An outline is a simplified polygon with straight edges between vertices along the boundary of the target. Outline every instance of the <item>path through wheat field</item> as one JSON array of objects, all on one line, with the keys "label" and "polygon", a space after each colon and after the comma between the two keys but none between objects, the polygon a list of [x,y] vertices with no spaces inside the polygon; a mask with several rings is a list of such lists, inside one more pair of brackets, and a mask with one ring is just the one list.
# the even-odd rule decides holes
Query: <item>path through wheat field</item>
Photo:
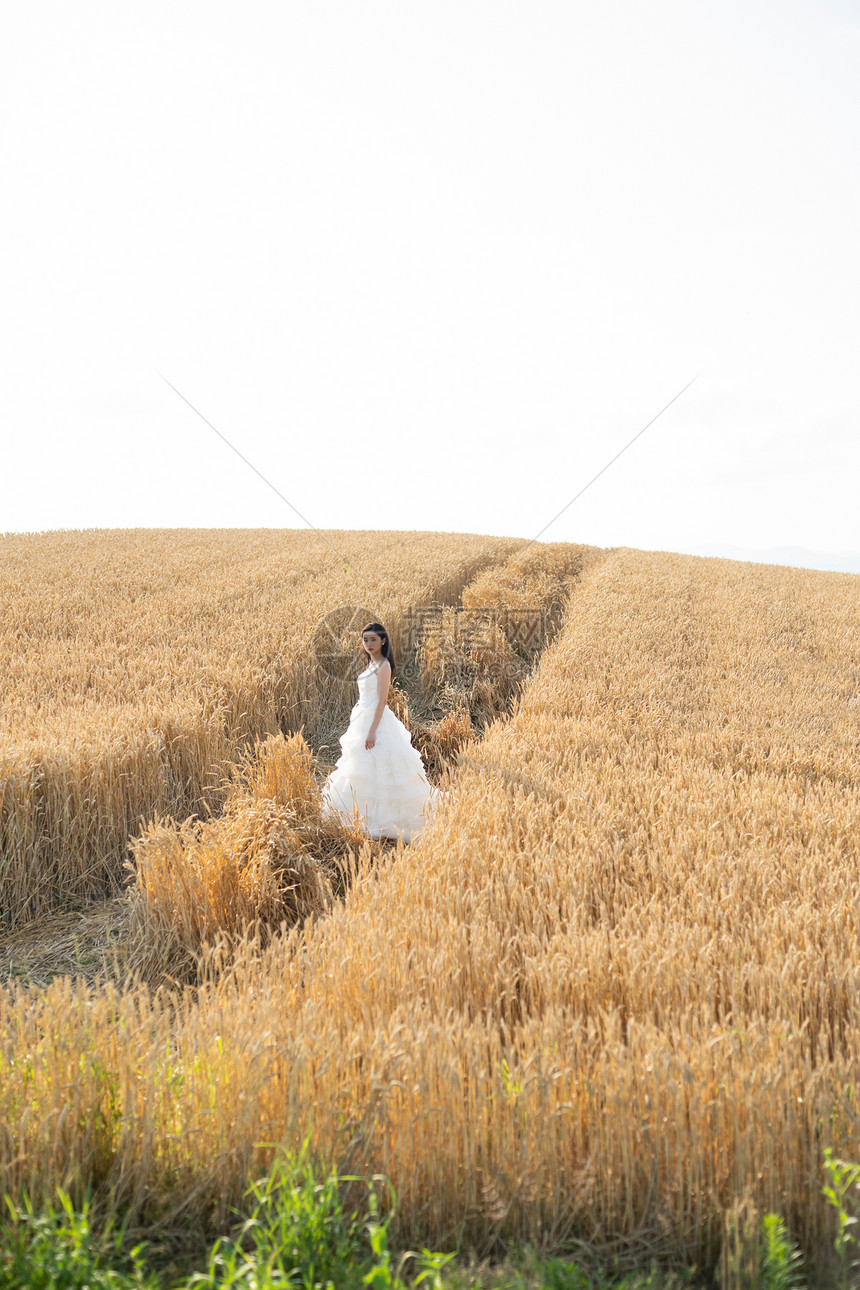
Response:
[{"label": "path through wheat field", "polygon": [[[457,747],[448,771],[452,796],[416,845],[356,856],[358,871],[342,898],[278,933],[236,943],[192,986],[125,985],[58,977],[44,990],[11,985],[0,996],[2,1186],[43,1191],[58,1182],[107,1190],[144,1224],[180,1217],[217,1223],[279,1141],[302,1141],[346,1171],[384,1172],[398,1190],[400,1238],[491,1252],[514,1240],[585,1246],[636,1261],[656,1256],[714,1266],[728,1215],[741,1197],[782,1214],[813,1262],[832,1225],[820,1189],[824,1149],[857,1159],[860,1020],[860,609],[857,577],[622,549],[588,551],[566,586],[565,616],[510,706]],[[511,574],[512,551],[497,589],[502,600],[537,567]],[[242,810],[278,797],[261,772]],[[174,852],[185,864],[194,847],[188,837]]]}]

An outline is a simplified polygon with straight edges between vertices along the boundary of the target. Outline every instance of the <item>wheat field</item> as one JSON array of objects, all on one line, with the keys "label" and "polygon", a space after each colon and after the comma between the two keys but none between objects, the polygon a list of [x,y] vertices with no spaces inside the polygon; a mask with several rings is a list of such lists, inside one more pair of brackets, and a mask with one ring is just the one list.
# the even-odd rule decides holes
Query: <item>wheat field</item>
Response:
[{"label": "wheat field", "polygon": [[[623,549],[571,548],[563,620],[507,709],[458,747],[444,778],[451,795],[417,843],[380,852],[349,838],[347,889],[281,931],[223,940],[196,932],[199,974],[193,986],[55,978],[45,990],[10,984],[0,994],[0,1188],[44,1194],[55,1184],[98,1187],[142,1222],[220,1222],[278,1142],[302,1142],[347,1172],[384,1172],[397,1190],[400,1239],[495,1252],[513,1240],[612,1253],[634,1265],[655,1257],[716,1266],[727,1223],[741,1200],[781,1213],[814,1264],[833,1227],[821,1190],[823,1151],[860,1158],[860,604],[857,577]],[[463,578],[450,603],[508,604],[556,596],[564,544],[501,552]],[[314,813],[303,746],[270,736],[245,780],[239,811],[287,810],[308,829]],[[136,927],[147,934],[146,864],[155,902],[169,852],[171,882],[200,882],[197,844],[177,824],[139,836]],[[446,656],[444,636],[428,639],[422,666],[447,686],[462,661]]]},{"label": "wheat field", "polygon": [[383,616],[398,643],[407,606],[457,601],[464,584],[523,545],[523,540],[452,534],[379,534],[265,530],[96,530],[0,537],[0,653],[4,699],[0,719],[0,917],[11,923],[35,919],[73,899],[94,899],[120,882],[129,836],[156,811],[183,816],[219,807],[224,801],[224,767],[255,737],[302,727],[316,741],[344,706],[314,658],[314,631],[320,619],[340,605],[364,605]]}]

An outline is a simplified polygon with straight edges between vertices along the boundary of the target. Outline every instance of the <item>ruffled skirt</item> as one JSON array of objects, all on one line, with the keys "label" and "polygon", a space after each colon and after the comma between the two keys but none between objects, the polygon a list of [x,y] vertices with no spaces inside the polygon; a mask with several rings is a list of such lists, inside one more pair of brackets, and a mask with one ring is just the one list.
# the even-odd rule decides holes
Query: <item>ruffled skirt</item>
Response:
[{"label": "ruffled skirt", "polygon": [[362,703],[360,699],[353,707],[348,728],[339,740],[342,752],[322,791],[323,818],[339,817],[343,822],[352,823],[356,805],[366,832],[373,838],[402,836],[404,842],[411,842],[429,822],[442,794],[427,779],[420,753],[412,746],[410,733],[389,707],[384,708],[376,733],[374,748],[367,750],[365,744],[376,708],[375,701]]}]

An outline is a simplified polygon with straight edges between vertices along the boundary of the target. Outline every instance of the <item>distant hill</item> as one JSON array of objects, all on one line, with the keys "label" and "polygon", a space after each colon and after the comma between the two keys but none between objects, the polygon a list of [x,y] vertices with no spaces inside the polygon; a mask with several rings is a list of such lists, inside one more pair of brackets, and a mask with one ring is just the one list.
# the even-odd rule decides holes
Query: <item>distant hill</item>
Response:
[{"label": "distant hill", "polygon": [[860,553],[843,552],[839,553],[820,552],[797,546],[779,546],[757,551],[725,543],[713,543],[690,548],[689,554],[710,556],[769,564],[790,566],[828,571],[860,573]]}]

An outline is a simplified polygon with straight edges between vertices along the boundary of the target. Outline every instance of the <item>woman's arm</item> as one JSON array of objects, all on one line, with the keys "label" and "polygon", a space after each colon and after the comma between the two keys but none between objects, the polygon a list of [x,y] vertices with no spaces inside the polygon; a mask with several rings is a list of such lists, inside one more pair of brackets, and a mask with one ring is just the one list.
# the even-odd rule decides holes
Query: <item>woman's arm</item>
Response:
[{"label": "woman's arm", "polygon": [[378,701],[376,709],[366,742],[366,747],[373,747],[375,740],[375,735],[384,710],[386,706],[390,684],[391,668],[388,660],[383,660],[378,671]]}]

